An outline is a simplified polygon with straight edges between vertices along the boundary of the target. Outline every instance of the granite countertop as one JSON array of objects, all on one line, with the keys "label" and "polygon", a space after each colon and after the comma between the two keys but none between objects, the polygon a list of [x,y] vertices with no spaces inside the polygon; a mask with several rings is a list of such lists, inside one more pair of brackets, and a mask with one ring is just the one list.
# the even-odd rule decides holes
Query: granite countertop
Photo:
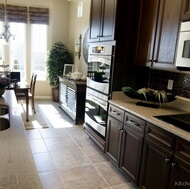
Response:
[{"label": "granite countertop", "polygon": [[[183,113],[187,113],[187,110],[189,106],[189,102],[187,103],[188,102],[183,103],[186,104],[188,107],[184,110],[180,109],[172,103],[165,104],[158,108],[152,108],[140,106],[137,106],[136,103],[139,100],[133,99],[132,99],[126,96],[121,92],[117,92],[113,94],[113,96],[112,100],[109,101],[109,103],[117,106],[145,120],[174,134],[189,141],[190,141],[190,132],[188,132],[179,128],[178,128],[173,125],[162,121],[155,118],[153,118],[153,116],[164,115],[179,114]],[[179,103],[182,104],[182,103],[183,102]]]},{"label": "granite countertop", "polygon": [[0,105],[9,105],[9,110],[10,128],[6,130],[0,132],[0,188],[31,188],[40,189],[41,187],[40,181],[31,150],[29,144],[23,123],[19,110],[19,106],[18,106],[15,95],[13,90],[6,90],[4,94],[0,99]]}]

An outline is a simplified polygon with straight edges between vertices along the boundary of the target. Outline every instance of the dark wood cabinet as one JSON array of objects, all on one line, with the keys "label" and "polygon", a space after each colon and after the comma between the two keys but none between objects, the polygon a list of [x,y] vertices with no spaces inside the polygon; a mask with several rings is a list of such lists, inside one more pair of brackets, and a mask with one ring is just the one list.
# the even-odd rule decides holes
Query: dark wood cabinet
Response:
[{"label": "dark wood cabinet", "polygon": [[190,142],[185,140],[178,137],[176,142],[176,146],[175,151],[174,158],[171,165],[171,175],[168,189],[184,188],[187,189],[190,187]]},{"label": "dark wood cabinet", "polygon": [[108,116],[107,127],[106,147],[106,153],[109,158],[117,165],[119,164],[120,152],[121,146],[121,142],[123,130],[123,123],[110,116]]},{"label": "dark wood cabinet", "polygon": [[190,142],[175,136],[171,133],[155,126],[153,124],[147,123],[146,130],[145,139],[143,147],[142,165],[141,166],[139,186],[142,188],[150,189],[154,188],[155,189],[161,189],[159,188],[167,189],[171,189],[184,187],[185,188],[189,188],[190,178]]},{"label": "dark wood cabinet", "polygon": [[91,6],[90,21],[89,38],[89,42],[106,41],[110,40],[114,40],[115,24],[116,12],[116,8],[117,0],[91,0]]},{"label": "dark wood cabinet", "polygon": [[84,81],[80,81],[70,80],[66,78],[62,77],[59,77],[59,106],[74,120],[75,124],[82,123],[83,123],[84,119],[85,108],[85,104],[86,86],[86,82]]},{"label": "dark wood cabinet", "polygon": [[143,66],[149,66],[167,68],[175,68],[174,61],[175,63],[175,58],[176,48],[178,36],[181,5],[181,0],[142,0],[141,3],[141,9],[139,21],[139,25],[137,45],[135,59],[135,64]]},{"label": "dark wood cabinet", "polygon": [[110,104],[109,108],[109,112],[107,128],[106,152],[107,155],[114,164],[121,170],[126,177],[132,181],[137,184],[139,176],[141,158],[143,142],[143,136],[145,124],[145,121],[127,112],[124,113],[124,110],[118,108]]},{"label": "dark wood cabinet", "polygon": [[130,179],[133,182],[137,184],[138,183],[140,168],[141,156],[142,152],[143,140],[143,135],[138,133],[135,131],[131,129],[126,125],[124,125],[124,129],[123,134],[122,141],[121,158],[119,166],[122,171],[126,177]]},{"label": "dark wood cabinet", "polygon": [[179,20],[184,21],[190,21],[190,0],[182,0],[181,15],[181,19]]},{"label": "dark wood cabinet", "polygon": [[168,183],[170,176],[170,162],[172,158],[173,154],[172,152],[167,150],[159,145],[150,140],[145,138],[143,149],[142,163],[141,170],[140,180],[139,184],[140,188],[153,189],[168,189]]},{"label": "dark wood cabinet", "polygon": [[109,110],[106,146],[105,152],[107,156],[126,177],[140,188],[147,189],[174,189],[183,187],[184,188],[189,188],[190,184],[190,142],[177,136],[166,130],[146,121],[135,115],[113,104],[109,104]]}]

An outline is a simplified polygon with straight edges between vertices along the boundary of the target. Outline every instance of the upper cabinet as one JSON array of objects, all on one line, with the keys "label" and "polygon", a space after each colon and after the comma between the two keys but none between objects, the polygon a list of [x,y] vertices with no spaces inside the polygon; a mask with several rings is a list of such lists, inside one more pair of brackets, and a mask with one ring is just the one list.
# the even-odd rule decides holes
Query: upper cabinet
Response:
[{"label": "upper cabinet", "polygon": [[142,0],[141,3],[141,10],[139,18],[139,27],[138,31],[137,44],[135,58],[135,65],[148,66],[167,68],[175,68],[174,64],[175,60],[175,55],[178,36],[180,16],[181,4],[181,0]]},{"label": "upper cabinet", "polygon": [[110,40],[114,40],[115,23],[116,11],[116,4],[117,0],[91,0],[91,8],[90,21],[89,40],[91,42],[106,41]]},{"label": "upper cabinet", "polygon": [[181,21],[189,21],[190,19],[190,0],[182,0],[182,4],[181,15]]}]

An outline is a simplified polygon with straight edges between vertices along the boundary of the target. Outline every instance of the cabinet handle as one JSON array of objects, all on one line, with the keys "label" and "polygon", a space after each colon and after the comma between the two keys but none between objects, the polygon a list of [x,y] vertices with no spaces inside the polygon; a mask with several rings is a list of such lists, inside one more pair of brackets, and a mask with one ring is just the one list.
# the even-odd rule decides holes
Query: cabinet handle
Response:
[{"label": "cabinet handle", "polygon": [[165,161],[167,163],[171,162],[170,161],[170,159],[166,158]]},{"label": "cabinet handle", "polygon": [[139,127],[140,125],[140,124],[132,120],[128,120],[127,122],[134,125]]},{"label": "cabinet handle", "polygon": [[176,163],[172,163],[171,166],[174,168],[176,165]]}]

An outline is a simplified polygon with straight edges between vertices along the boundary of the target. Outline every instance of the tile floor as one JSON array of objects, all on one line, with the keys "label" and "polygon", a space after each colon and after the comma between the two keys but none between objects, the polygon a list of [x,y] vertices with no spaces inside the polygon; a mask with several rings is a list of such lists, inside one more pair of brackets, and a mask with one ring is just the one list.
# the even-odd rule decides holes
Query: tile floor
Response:
[{"label": "tile floor", "polygon": [[106,157],[102,151],[92,142],[83,130],[82,125],[74,125],[73,121],[66,115],[62,109],[60,109],[58,103],[53,102],[50,100],[36,100],[37,113],[41,113],[49,126],[49,128],[44,129],[26,130],[31,149],[43,189],[135,189],[136,187],[125,178],[123,176],[112,164]]}]

